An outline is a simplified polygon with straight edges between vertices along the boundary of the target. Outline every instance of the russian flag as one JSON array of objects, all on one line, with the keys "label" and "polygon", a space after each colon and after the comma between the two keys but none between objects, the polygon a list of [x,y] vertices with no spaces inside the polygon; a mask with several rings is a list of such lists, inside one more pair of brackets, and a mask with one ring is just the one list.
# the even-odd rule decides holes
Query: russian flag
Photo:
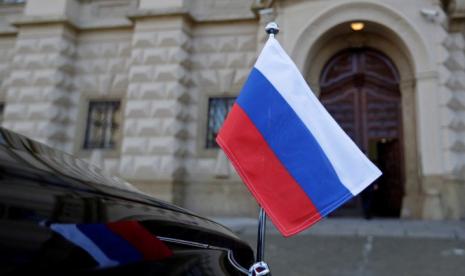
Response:
[{"label": "russian flag", "polygon": [[99,268],[117,266],[139,261],[146,260],[158,261],[171,256],[172,252],[165,244],[152,234],[136,221],[120,221],[106,224],[68,224],[56,223],[49,225],[52,230],[77,246],[85,250],[99,264]]},{"label": "russian flag", "polygon": [[359,193],[382,174],[380,170],[365,156],[325,109],[308,86],[296,66],[274,38],[270,37],[265,45],[236,102],[233,106],[216,139],[253,195],[278,229],[285,236],[290,236],[299,232],[317,222],[345,202]]}]

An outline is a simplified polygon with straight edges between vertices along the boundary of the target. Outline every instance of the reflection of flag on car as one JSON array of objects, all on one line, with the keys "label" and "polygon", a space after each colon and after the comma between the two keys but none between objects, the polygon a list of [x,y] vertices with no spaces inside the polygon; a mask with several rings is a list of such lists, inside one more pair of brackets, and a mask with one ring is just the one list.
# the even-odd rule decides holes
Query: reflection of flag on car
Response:
[{"label": "reflection of flag on car", "polygon": [[105,224],[63,224],[59,223],[51,224],[50,228],[74,244],[82,248],[96,260],[100,267],[107,267],[125,264],[138,261],[147,260],[160,260],[172,255],[171,251],[165,244],[152,234],[136,221],[121,221]]},{"label": "reflection of flag on car", "polygon": [[364,189],[381,174],[337,124],[321,104],[307,85],[297,68],[274,38],[270,36],[240,94],[217,137],[217,142],[226,153],[247,186],[282,234],[288,236],[298,233],[313,224]]}]

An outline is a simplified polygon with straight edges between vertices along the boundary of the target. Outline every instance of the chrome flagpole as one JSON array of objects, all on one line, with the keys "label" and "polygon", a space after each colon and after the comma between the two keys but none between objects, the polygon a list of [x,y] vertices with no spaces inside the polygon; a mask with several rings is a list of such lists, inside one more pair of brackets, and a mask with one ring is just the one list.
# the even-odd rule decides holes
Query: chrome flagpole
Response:
[{"label": "chrome flagpole", "polygon": [[271,276],[270,270],[268,266],[264,261],[265,240],[266,228],[266,214],[263,208],[264,207],[260,207],[258,226],[257,241],[256,262],[250,267],[249,271],[248,276]]},{"label": "chrome flagpole", "polygon": [[266,214],[263,208],[261,207],[260,206],[259,219],[258,229],[257,240],[257,245],[256,262],[263,262],[264,260],[265,243],[266,225]]},{"label": "chrome flagpole", "polygon": [[[260,205],[259,219],[258,223],[257,244],[256,258],[256,262],[249,270],[249,276],[271,276],[270,270],[268,266],[264,261],[265,242],[266,230],[266,214],[263,208]],[[270,37],[273,37],[278,34],[279,30],[279,26],[275,22],[271,22],[266,25],[265,30]]]}]

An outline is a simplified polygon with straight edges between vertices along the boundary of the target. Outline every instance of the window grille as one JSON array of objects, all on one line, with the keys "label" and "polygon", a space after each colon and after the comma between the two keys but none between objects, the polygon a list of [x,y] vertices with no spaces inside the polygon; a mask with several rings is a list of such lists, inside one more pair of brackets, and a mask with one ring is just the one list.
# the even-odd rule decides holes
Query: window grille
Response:
[{"label": "window grille", "polygon": [[236,97],[210,97],[208,103],[208,112],[207,129],[206,144],[206,148],[217,148],[219,147],[216,142],[215,139],[221,127],[226,116],[231,109],[235,101]]},{"label": "window grille", "polygon": [[88,111],[86,127],[84,145],[83,144],[84,149],[111,149],[115,148],[116,144],[117,135],[119,131],[120,124],[118,123],[120,107],[120,101],[90,101]]}]

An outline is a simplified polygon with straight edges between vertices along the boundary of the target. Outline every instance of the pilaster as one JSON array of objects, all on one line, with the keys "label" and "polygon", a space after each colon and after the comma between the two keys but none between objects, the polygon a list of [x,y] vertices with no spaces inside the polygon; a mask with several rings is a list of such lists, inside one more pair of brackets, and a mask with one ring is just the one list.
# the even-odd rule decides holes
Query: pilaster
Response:
[{"label": "pilaster", "polygon": [[[132,42],[132,49],[129,73],[129,82],[125,110],[125,121],[123,135],[122,154],[120,166],[120,175],[134,183],[164,183],[163,186],[169,185],[181,180],[184,173],[183,158],[185,151],[185,125],[188,96],[190,61],[190,49],[191,45],[189,20],[182,14],[166,16],[152,16],[134,17],[135,25]],[[167,200],[172,200],[172,191],[165,187],[159,196]]]},{"label": "pilaster", "polygon": [[465,91],[465,0],[454,0],[448,2],[447,10],[449,19],[448,26],[448,36],[443,44],[448,53],[448,59],[444,62],[444,66],[450,73],[444,84],[450,92],[446,105],[450,119],[447,123],[446,127],[449,133],[446,148],[450,156],[450,167],[444,180],[446,184],[441,191],[441,197],[444,203],[445,217],[453,219],[465,218],[465,206],[461,200],[465,195]]},{"label": "pilaster", "polygon": [[[75,52],[75,30],[66,21],[44,24],[33,24],[35,19],[46,16],[39,11],[27,7],[37,4],[38,0],[30,0],[26,5],[24,18],[29,18],[27,23],[16,23],[18,33],[14,50],[14,56],[11,67],[6,98],[6,104],[3,126],[62,150],[72,152],[74,131],[72,127],[76,117],[78,96],[73,91],[72,77],[73,73],[73,63]],[[71,1],[60,0],[54,0],[55,5],[60,2],[65,8]],[[29,14],[28,11],[34,11],[34,14]]]}]

